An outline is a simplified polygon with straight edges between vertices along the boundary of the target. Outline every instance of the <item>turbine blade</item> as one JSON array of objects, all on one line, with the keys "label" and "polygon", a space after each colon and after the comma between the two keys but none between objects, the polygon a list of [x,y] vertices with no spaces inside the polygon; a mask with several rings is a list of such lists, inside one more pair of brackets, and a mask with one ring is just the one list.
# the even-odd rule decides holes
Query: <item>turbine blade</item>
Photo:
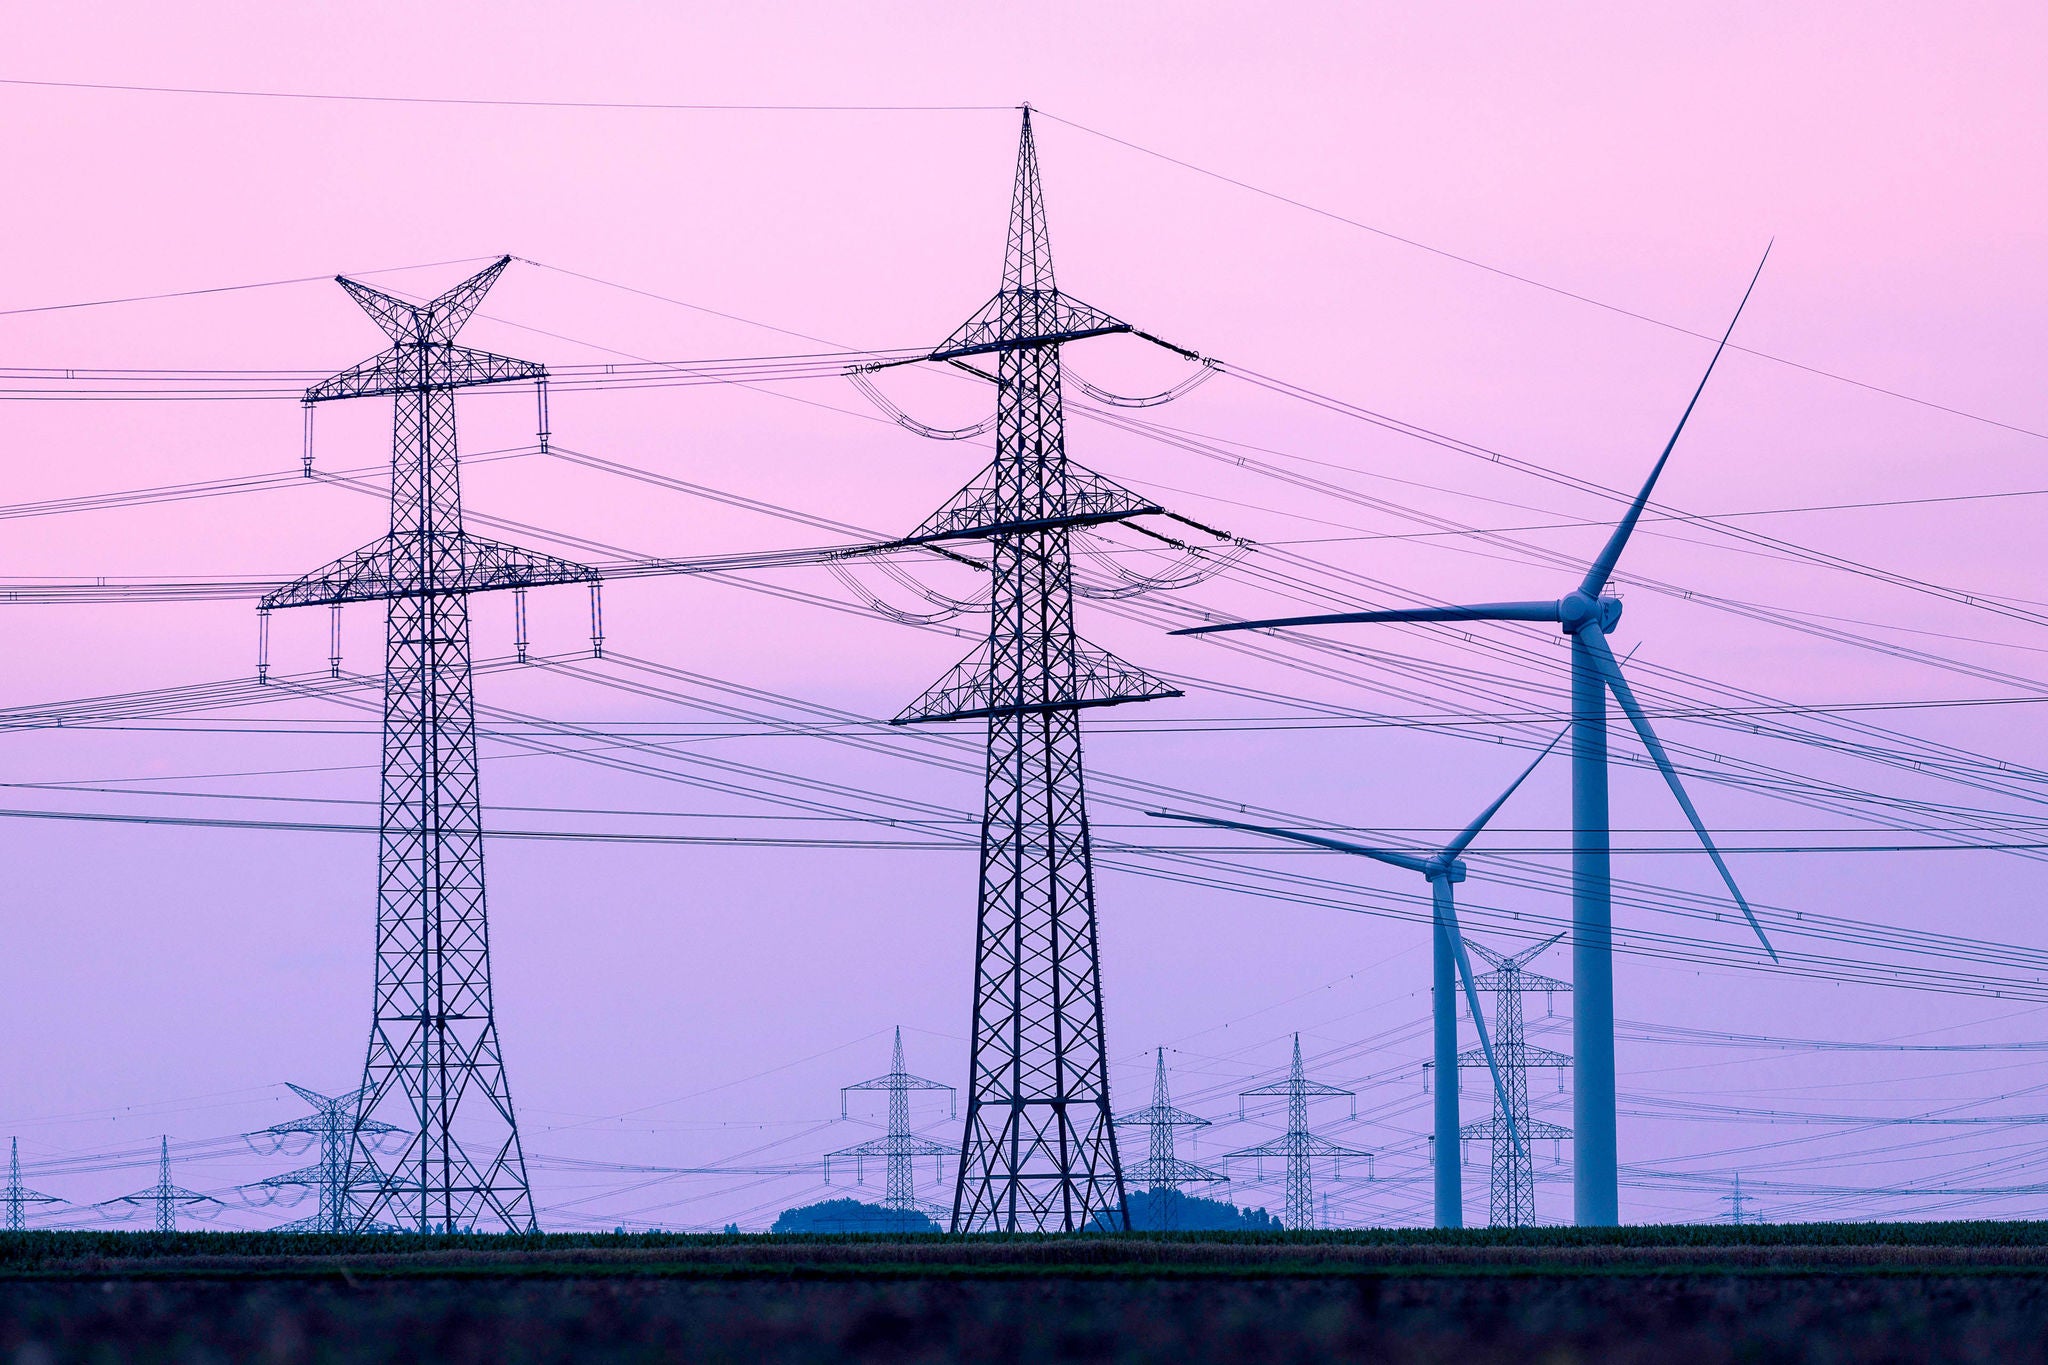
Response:
[{"label": "turbine blade", "polygon": [[1736,903],[1742,911],[1766,952],[1776,963],[1779,958],[1737,885],[1728,867],[1684,788],[1674,767],[1622,673],[1604,637],[1589,628],[1580,635],[1612,691],[1662,775]]},{"label": "turbine blade", "polygon": [[1605,587],[1650,498],[1651,494],[1714,370],[1751,295],[1769,254],[1768,246],[1692,397],[1667,443],[1638,494],[1587,572],[1580,589],[1588,597],[1597,597]]},{"label": "turbine blade", "polygon": [[[1529,1155],[1515,1124],[1514,1115],[1483,1018],[1467,949],[1457,923],[1452,885],[1448,880],[1440,877],[1431,879],[1433,901],[1444,932],[1449,936],[1460,978],[1478,1039],[1492,1079],[1501,1113],[1508,1126],[1510,1143],[1525,1158]],[[1438,1084],[1455,1084],[1455,1079],[1438,1077]]]},{"label": "turbine blade", "polygon": [[1569,731],[1567,726],[1545,746],[1534,759],[1494,801],[1443,850],[1444,860],[1456,859],[1472,842],[1504,804],[1552,751]]},{"label": "turbine blade", "polygon": [[1373,848],[1359,844],[1318,835],[1215,818],[1149,810],[1149,817],[1175,820],[1264,835],[1362,856],[1426,875],[1430,866],[1427,860],[1408,853]]},{"label": "turbine blade", "polygon": [[1517,621],[1556,622],[1561,619],[1558,603],[1554,602],[1520,602],[1402,609],[1316,615],[1214,624],[1171,631],[1171,635],[1196,635],[1229,631],[1311,625],[1375,622],[1396,622]]}]

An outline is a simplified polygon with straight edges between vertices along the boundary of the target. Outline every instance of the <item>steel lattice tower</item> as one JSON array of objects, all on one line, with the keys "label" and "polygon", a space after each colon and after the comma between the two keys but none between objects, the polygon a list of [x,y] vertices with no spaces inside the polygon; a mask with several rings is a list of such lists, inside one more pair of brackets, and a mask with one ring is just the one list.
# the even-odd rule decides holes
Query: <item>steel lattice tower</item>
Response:
[{"label": "steel lattice tower", "polygon": [[909,1096],[912,1091],[946,1091],[951,1098],[955,1093],[953,1087],[907,1073],[900,1026],[896,1026],[890,1073],[842,1088],[842,1117],[847,1117],[847,1096],[853,1092],[888,1092],[888,1126],[884,1136],[827,1154],[824,1171],[829,1184],[831,1161],[852,1158],[856,1164],[856,1180],[864,1178],[864,1161],[877,1157],[885,1159],[885,1208],[903,1217],[898,1222],[908,1227],[910,1215],[942,1215],[947,1211],[916,1199],[914,1163],[918,1156],[944,1157],[952,1148],[916,1134],[910,1125]]},{"label": "steel lattice tower", "polygon": [[[1466,938],[1465,945],[1495,968],[1475,978],[1475,989],[1494,993],[1496,1000],[1492,1039],[1501,1085],[1495,1093],[1491,1118],[1463,1126],[1460,1139],[1483,1139],[1491,1141],[1489,1223],[1498,1227],[1531,1226],[1535,1221],[1534,1176],[1530,1143],[1537,1139],[1561,1140],[1572,1136],[1570,1128],[1530,1117],[1528,1077],[1529,1068],[1569,1068],[1570,1057],[1526,1042],[1523,1001],[1525,993],[1569,991],[1569,983],[1526,971],[1526,964],[1559,940],[1559,934],[1512,956],[1502,955]],[[1477,1048],[1458,1054],[1460,1068],[1486,1068],[1489,1062]],[[1521,1143],[1513,1142],[1503,1116],[1501,1090],[1505,1091]]]},{"label": "steel lattice tower", "polygon": [[[1109,1096],[1090,839],[1078,713],[1081,709],[1181,695],[1175,688],[1076,638],[1070,536],[1074,529],[1161,511],[1156,505],[1067,460],[1059,347],[1085,337],[1142,332],[1056,288],[1029,109],[1025,110],[1000,292],[924,360],[955,363],[996,385],[996,455],[990,466],[904,542],[986,541],[993,589],[989,640],[895,718],[897,724],[976,718],[987,721],[986,787],[980,870],[970,1080],[952,1227],[955,1231],[1080,1230],[1102,1214],[1115,1226],[1129,1227]],[[993,356],[993,376],[968,361]]]},{"label": "steel lattice tower", "polygon": [[1148,1139],[1148,1158],[1125,1169],[1126,1180],[1146,1186],[1162,1231],[1177,1227],[1181,1185],[1224,1181],[1225,1175],[1177,1157],[1176,1129],[1208,1126],[1210,1121],[1172,1105],[1162,1047],[1155,1052],[1155,1076],[1150,1105],[1116,1118],[1118,1125],[1146,1128]]},{"label": "steel lattice tower", "polygon": [[181,1207],[220,1202],[212,1197],[176,1186],[171,1180],[167,1135],[160,1139],[159,1178],[154,1186],[139,1192],[109,1200],[105,1204],[149,1205],[153,1208],[156,1231],[162,1233],[176,1232],[176,1211]]},{"label": "steel lattice tower", "polygon": [[535,1229],[534,1209],[493,1013],[489,966],[467,596],[478,591],[597,580],[590,568],[466,534],[463,529],[454,397],[457,388],[546,379],[543,366],[453,344],[509,261],[508,255],[427,304],[409,304],[345,278],[338,282],[392,340],[385,351],[307,390],[306,404],[379,395],[395,399],[390,534],[263,598],[262,609],[384,600],[388,605],[374,1012],[359,1113],[366,1121],[388,1111],[411,1137],[396,1157],[383,1160],[360,1130],[353,1136],[350,1168],[365,1173],[352,1192],[355,1227],[390,1222],[422,1233],[494,1223],[516,1233]]},{"label": "steel lattice tower", "polygon": [[8,1180],[5,1193],[6,1230],[14,1232],[26,1231],[26,1205],[64,1202],[59,1198],[27,1189],[22,1184],[18,1154],[18,1138],[11,1138]]},{"label": "steel lattice tower", "polygon": [[1720,1197],[1720,1201],[1729,1205],[1730,1223],[1737,1225],[1760,1222],[1762,1218],[1760,1212],[1750,1210],[1748,1206],[1755,1203],[1754,1197],[1742,1193],[1739,1173],[1734,1176],[1732,1193]]},{"label": "steel lattice tower", "polygon": [[1355,1092],[1306,1079],[1298,1033],[1294,1037],[1292,1058],[1288,1080],[1241,1092],[1243,1097],[1286,1096],[1288,1101],[1288,1130],[1284,1137],[1227,1154],[1232,1159],[1280,1157],[1286,1162],[1286,1190],[1283,1223],[1289,1231],[1312,1230],[1316,1227],[1312,1163],[1317,1158],[1332,1159],[1341,1178],[1341,1161],[1347,1157],[1372,1159],[1370,1151],[1346,1147],[1313,1134],[1308,1125],[1308,1107],[1311,1097],[1352,1097],[1355,1109]]},{"label": "steel lattice tower", "polygon": [[277,1227],[280,1232],[343,1233],[359,1230],[350,1193],[361,1185],[377,1182],[379,1171],[352,1160],[357,1134],[372,1137],[401,1131],[394,1125],[359,1116],[363,1092],[357,1091],[330,1098],[295,1084],[286,1085],[313,1109],[312,1114],[271,1126],[262,1132],[279,1138],[300,1133],[314,1136],[320,1153],[315,1164],[259,1181],[262,1189],[309,1188],[317,1192],[317,1211],[312,1215]]}]

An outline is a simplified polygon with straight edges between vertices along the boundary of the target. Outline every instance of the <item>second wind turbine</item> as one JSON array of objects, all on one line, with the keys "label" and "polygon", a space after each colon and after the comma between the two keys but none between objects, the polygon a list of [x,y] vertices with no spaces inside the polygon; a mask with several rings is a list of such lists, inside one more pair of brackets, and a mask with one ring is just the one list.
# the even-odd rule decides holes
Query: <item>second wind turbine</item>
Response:
[{"label": "second wind turbine", "polygon": [[1463,1227],[1455,991],[1461,983],[1512,1147],[1526,1157],[1525,1135],[1518,1132],[1509,1096],[1479,1004],[1476,982],[1456,915],[1454,886],[1467,878],[1463,853],[1563,737],[1554,738],[1494,801],[1441,850],[1428,855],[1376,848],[1319,834],[1194,815],[1152,812],[1152,816],[1264,835],[1364,857],[1422,874],[1432,888],[1432,985],[1433,1067],[1436,1078],[1432,1155],[1435,1225],[1442,1228]]},{"label": "second wind turbine", "polygon": [[1773,961],[1776,955],[1703,823],[1605,639],[1619,621],[1623,603],[1606,593],[1615,568],[1760,276],[1762,260],[1677,425],[1641,489],[1578,584],[1559,599],[1337,613],[1215,624],[1172,632],[1185,635],[1298,626],[1377,622],[1426,623],[1499,621],[1556,623],[1571,641],[1573,971],[1575,1222],[1586,1227],[1619,1224],[1612,946],[1611,831],[1608,792],[1607,694],[1611,691],[1657,766],[1732,896]]}]

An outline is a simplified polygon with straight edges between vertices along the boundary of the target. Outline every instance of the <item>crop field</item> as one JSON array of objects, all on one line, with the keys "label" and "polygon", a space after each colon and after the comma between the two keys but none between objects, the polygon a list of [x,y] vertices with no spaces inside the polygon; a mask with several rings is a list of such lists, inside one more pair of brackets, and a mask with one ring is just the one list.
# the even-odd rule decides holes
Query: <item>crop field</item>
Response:
[{"label": "crop field", "polygon": [[75,1361],[443,1362],[636,1361],[746,1362],[1127,1361],[1530,1361],[1997,1361],[2048,1360],[2048,1223],[1411,1233],[1407,1232],[1026,1238],[573,1236],[425,1238],[26,1233],[0,1236],[0,1360],[28,1365]]}]

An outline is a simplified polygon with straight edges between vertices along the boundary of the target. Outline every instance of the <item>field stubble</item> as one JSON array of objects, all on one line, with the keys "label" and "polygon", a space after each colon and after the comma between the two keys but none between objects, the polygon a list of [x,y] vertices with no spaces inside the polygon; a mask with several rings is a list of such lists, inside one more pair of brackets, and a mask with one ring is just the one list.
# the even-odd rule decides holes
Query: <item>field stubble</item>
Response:
[{"label": "field stubble", "polygon": [[0,1234],[0,1361],[44,1365],[73,1361],[494,1362],[679,1360],[756,1365],[837,1361],[1276,1361],[1638,1362],[2048,1361],[2048,1224],[1723,1229],[1034,1238],[310,1238],[263,1235]]}]

